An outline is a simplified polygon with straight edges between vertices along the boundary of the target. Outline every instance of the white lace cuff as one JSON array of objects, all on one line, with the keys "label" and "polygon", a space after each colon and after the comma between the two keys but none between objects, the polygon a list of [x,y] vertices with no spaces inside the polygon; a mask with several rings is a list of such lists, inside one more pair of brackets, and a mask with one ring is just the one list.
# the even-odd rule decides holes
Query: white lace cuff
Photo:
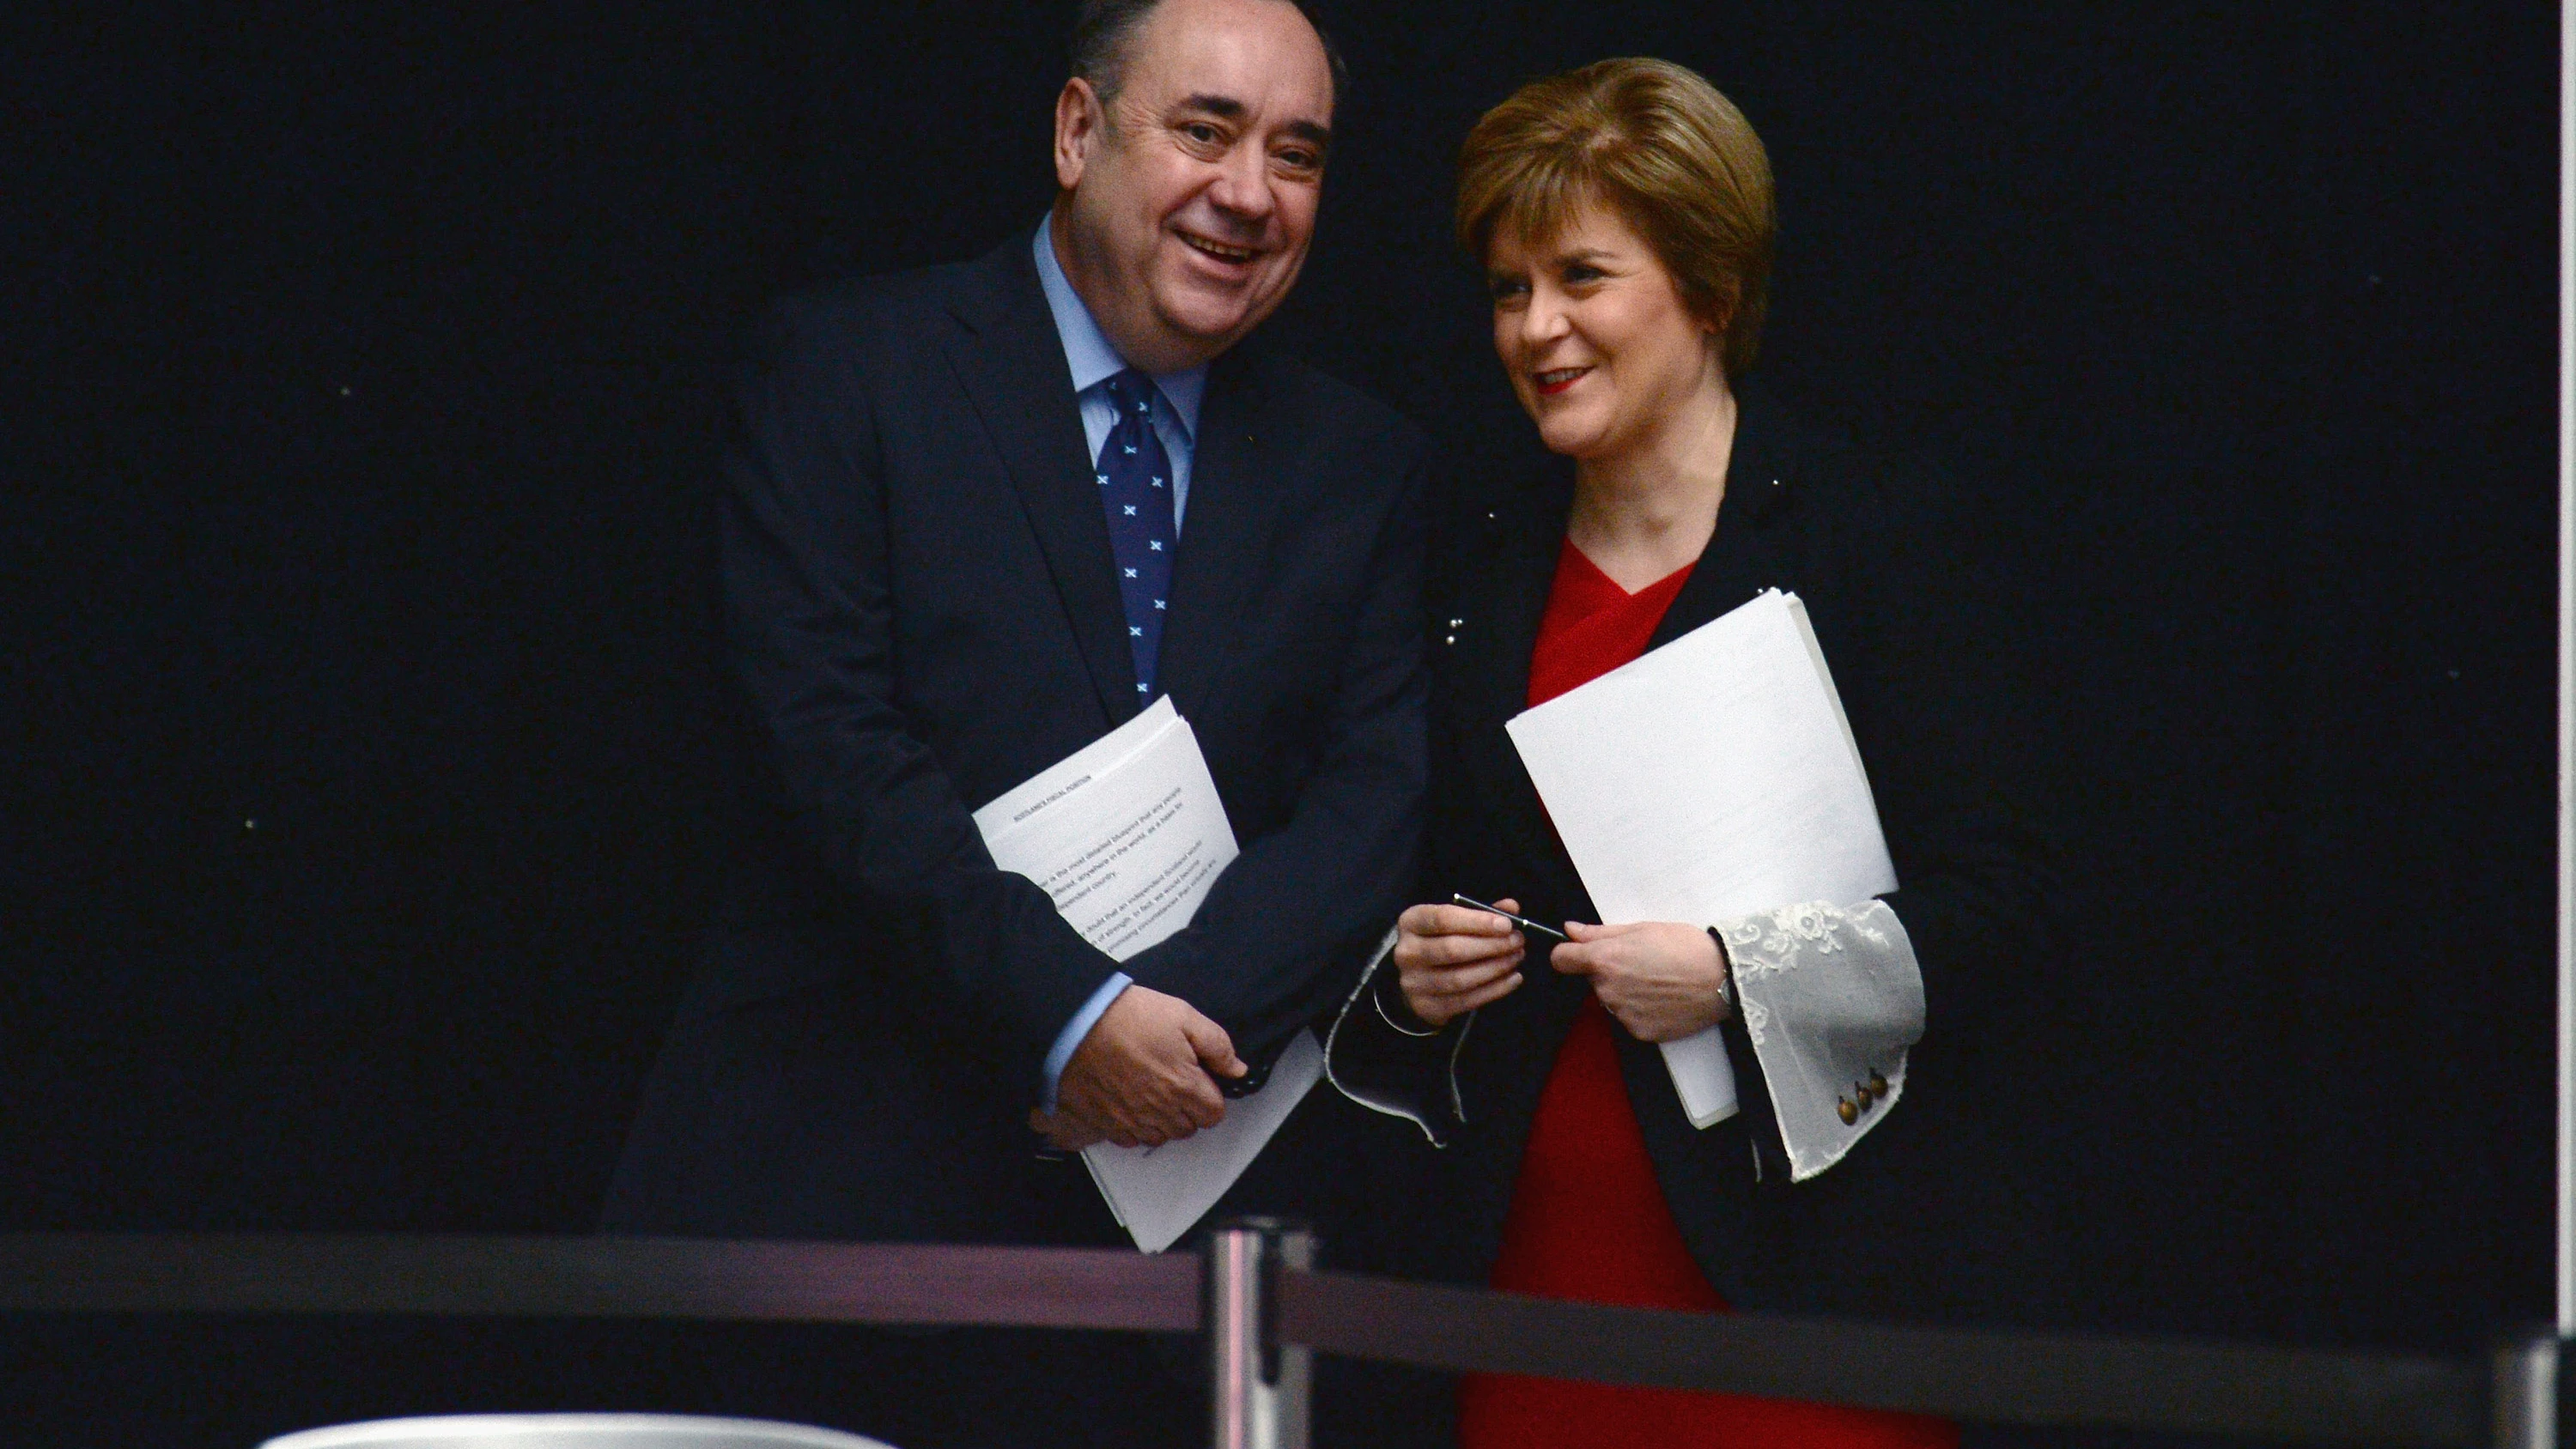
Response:
[{"label": "white lace cuff", "polygon": [[1873,900],[1847,908],[1822,901],[1786,907],[1720,922],[1739,1010],[1769,1091],[1794,1179],[1802,1181],[1829,1169],[1893,1108],[1904,1088],[1907,1049],[1922,1036],[1926,1003],[1916,957],[1901,922],[1884,902]]}]

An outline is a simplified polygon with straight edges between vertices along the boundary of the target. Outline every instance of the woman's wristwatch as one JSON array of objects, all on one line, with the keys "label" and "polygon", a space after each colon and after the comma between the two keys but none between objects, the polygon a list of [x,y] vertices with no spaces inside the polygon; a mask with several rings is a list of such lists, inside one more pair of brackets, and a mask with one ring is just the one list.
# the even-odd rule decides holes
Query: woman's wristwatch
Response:
[{"label": "woman's wristwatch", "polygon": [[1720,962],[1721,972],[1718,985],[1718,997],[1731,1015],[1738,1009],[1732,979],[1731,956],[1727,949],[1722,935],[1718,927],[1710,926],[1705,929],[1716,948]]}]

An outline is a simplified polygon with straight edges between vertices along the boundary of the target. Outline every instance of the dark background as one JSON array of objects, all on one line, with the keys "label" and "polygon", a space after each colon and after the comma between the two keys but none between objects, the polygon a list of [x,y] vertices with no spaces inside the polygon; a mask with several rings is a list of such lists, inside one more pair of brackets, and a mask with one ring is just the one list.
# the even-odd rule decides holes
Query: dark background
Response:
[{"label": "dark background", "polygon": [[[7,867],[0,875],[0,1227],[585,1230],[688,963],[723,795],[717,673],[700,622],[709,450],[735,329],[762,297],[827,276],[967,257],[1033,223],[1050,194],[1046,136],[1069,5],[258,5],[197,14],[94,8],[1,57],[15,199],[5,339]],[[2054,1210],[2075,1248],[2077,1318],[2116,1327],[2451,1348],[2548,1311],[2550,1279],[2554,12],[2544,6],[1640,4],[1328,5],[1355,72],[1314,261],[1274,330],[1432,429],[1465,479],[1516,466],[1533,446],[1491,360],[1477,284],[1447,241],[1448,166],[1471,119],[1523,79],[1614,53],[1658,54],[1699,68],[1752,116],[1780,175],[1784,246],[1762,378],[1803,413],[1870,440],[1948,454],[1957,566],[2017,619],[1976,641],[2022,790],[2064,844],[2070,935],[2040,993],[2056,1027],[2015,1050],[2045,1082],[2053,1148],[1999,1169]],[[795,1360],[774,1332],[165,1325],[20,1322],[0,1331],[0,1412],[63,1429],[96,1412],[152,1443],[220,1443],[363,1412],[651,1395],[672,1361]]]}]

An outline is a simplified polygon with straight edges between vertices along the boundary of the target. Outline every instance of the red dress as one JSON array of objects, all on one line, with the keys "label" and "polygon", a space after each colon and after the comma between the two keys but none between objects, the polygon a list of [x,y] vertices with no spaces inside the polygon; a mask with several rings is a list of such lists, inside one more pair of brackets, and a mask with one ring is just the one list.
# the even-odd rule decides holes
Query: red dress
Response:
[{"label": "red dress", "polygon": [[[1625,1090],[1617,1053],[1617,1026],[1595,999],[1586,998],[1549,1074],[1531,1127],[1490,1286],[1498,1290],[1592,1302],[1713,1312],[1729,1310],[1690,1254],[1662,1193]],[[1956,1425],[1930,1418],[1783,1401],[1498,1375],[1469,1375],[1461,1384],[1459,1434],[1461,1449],[1947,1449],[1959,1443]],[[1638,657],[1691,571],[1687,567],[1631,596],[1567,541],[1563,547],[1531,662],[1528,704],[1535,705]]]}]

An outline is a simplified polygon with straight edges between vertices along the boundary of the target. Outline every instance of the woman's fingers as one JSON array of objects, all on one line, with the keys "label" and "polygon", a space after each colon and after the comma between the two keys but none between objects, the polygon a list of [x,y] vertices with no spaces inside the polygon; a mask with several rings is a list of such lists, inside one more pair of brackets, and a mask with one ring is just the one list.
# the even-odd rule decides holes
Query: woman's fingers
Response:
[{"label": "woman's fingers", "polygon": [[[1399,927],[1409,933],[1425,936],[1458,935],[1500,936],[1510,934],[1516,929],[1506,917],[1493,912],[1447,904],[1420,904],[1406,908],[1399,918]],[[1515,902],[1497,902],[1505,910],[1515,910]]]},{"label": "woman's fingers", "polygon": [[1526,944],[1516,931],[1500,935],[1456,935],[1404,936],[1399,939],[1394,958],[1399,969],[1410,971],[1454,969],[1521,952]]},{"label": "woman's fingers", "polygon": [[1406,1000],[1419,1017],[1437,1027],[1517,989],[1521,981],[1519,952],[1498,961],[1463,971],[1406,974],[1402,982]]},{"label": "woman's fingers", "polygon": [[1433,934],[1437,913],[1442,907],[1430,904],[1418,904],[1407,908],[1401,913],[1397,924],[1401,933],[1418,936]]},{"label": "woman's fingers", "polygon": [[1435,934],[1496,937],[1514,934],[1518,929],[1507,916],[1494,912],[1453,905],[1432,906]]},{"label": "woman's fingers", "polygon": [[1446,1002],[1453,1015],[1462,1015],[1500,998],[1519,988],[1524,978],[1515,971],[1461,997]]},{"label": "woman's fingers", "polygon": [[1517,976],[1523,953],[1516,950],[1491,960],[1453,969],[1406,973],[1405,984],[1409,994],[1438,998],[1449,998],[1480,989],[1498,979]]},{"label": "woman's fingers", "polygon": [[[1656,957],[1655,938],[1637,933],[1660,931],[1664,923],[1644,922],[1599,926],[1570,921],[1566,926],[1572,941],[1553,947],[1550,963],[1561,973],[1594,976],[1650,968]],[[1695,942],[1705,938],[1696,934],[1690,938]]]},{"label": "woman's fingers", "polygon": [[1578,942],[1587,942],[1617,938],[1659,924],[1651,922],[1633,922],[1610,924],[1596,924],[1577,922],[1565,922],[1563,928],[1571,940]]},{"label": "woman's fingers", "polygon": [[[1407,908],[1399,919],[1399,939],[1393,955],[1407,1000],[1424,1019],[1439,1024],[1516,990],[1527,947],[1522,934],[1506,916],[1481,909],[1426,903]],[[1518,901],[1507,897],[1494,903],[1503,911],[1518,912]]]}]

